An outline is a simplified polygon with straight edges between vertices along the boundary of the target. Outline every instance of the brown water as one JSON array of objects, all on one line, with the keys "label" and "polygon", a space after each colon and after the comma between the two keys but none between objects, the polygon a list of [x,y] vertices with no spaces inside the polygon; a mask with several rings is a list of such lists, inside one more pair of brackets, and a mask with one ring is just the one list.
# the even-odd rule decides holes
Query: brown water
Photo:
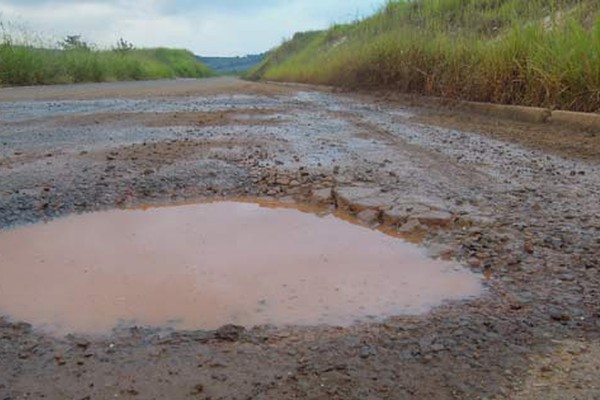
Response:
[{"label": "brown water", "polygon": [[248,326],[260,324],[321,324],[348,325],[358,320],[424,312],[446,300],[467,298],[480,294],[482,289],[479,277],[453,263],[428,259],[422,249],[398,239],[331,216],[320,216],[288,208],[275,208],[240,202],[213,203],[133,210],[121,210],[68,217],[48,223],[0,232],[0,314],[28,322],[54,334],[76,333],[103,334],[118,326],[169,326],[181,329],[211,329],[230,323]]}]

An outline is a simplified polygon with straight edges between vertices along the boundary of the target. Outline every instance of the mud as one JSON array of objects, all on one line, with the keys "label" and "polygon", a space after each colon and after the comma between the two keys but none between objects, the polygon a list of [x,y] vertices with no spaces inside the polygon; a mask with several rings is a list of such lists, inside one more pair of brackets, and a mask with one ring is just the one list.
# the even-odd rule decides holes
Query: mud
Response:
[{"label": "mud", "polygon": [[456,264],[428,259],[423,251],[400,240],[328,215],[319,216],[273,205],[233,202],[220,202],[193,205],[104,212],[71,217],[0,234],[0,270],[3,278],[0,284],[0,311],[12,317],[27,321],[45,332],[60,336],[73,333],[99,335],[110,333],[115,328],[144,327],[187,329],[216,329],[229,323],[250,327],[261,325],[320,325],[349,326],[356,322],[382,320],[389,316],[421,314],[447,300],[462,300],[483,294],[479,278]]},{"label": "mud", "polygon": [[[569,129],[544,132],[540,145],[524,125],[515,124],[506,135],[496,119],[478,118],[475,125],[452,124],[431,109],[350,94],[335,94],[304,87],[270,85],[221,79],[204,81],[119,84],[0,90],[0,225],[8,229],[75,213],[174,202],[258,197],[290,204],[314,203],[388,233],[414,238],[432,258],[449,259],[487,277],[485,297],[443,304],[422,315],[393,315],[381,321],[367,321],[345,327],[260,325],[249,329],[230,324],[215,330],[162,331],[143,327],[121,330],[101,339],[78,335],[58,338],[37,332],[25,323],[3,320],[0,324],[0,398],[198,398],[481,399],[535,398],[539,385],[551,382],[554,398],[598,399],[597,360],[568,352],[596,354],[600,342],[599,269],[600,239],[600,167],[592,150],[562,149],[571,139]],[[167,120],[176,113],[218,113],[226,111],[228,121],[194,125],[160,124],[153,126],[125,114],[159,113]],[[93,115],[116,115],[98,123],[81,123]],[[265,110],[264,115],[248,113],[251,108]],[[554,372],[546,366],[561,359]]]}]

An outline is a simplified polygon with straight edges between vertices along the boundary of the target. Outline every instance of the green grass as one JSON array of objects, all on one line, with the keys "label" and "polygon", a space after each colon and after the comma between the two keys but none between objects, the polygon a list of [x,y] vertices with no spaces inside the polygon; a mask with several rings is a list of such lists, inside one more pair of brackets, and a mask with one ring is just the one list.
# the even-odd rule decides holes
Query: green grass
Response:
[{"label": "green grass", "polygon": [[352,24],[335,26],[326,31],[298,35],[271,52],[265,61],[250,74],[250,78],[337,85],[355,88],[383,88],[412,93],[478,101],[536,106],[592,112],[600,112],[600,0],[532,0],[528,1],[506,0],[394,0],[373,16]]},{"label": "green grass", "polygon": [[0,85],[31,85],[132,80],[160,79],[180,77],[200,78],[214,75],[210,69],[198,61],[192,53],[186,50],[161,48],[151,49],[132,49],[97,50],[86,45],[63,48],[51,48],[36,44],[31,44],[22,40],[17,43],[5,32],[0,41]]}]

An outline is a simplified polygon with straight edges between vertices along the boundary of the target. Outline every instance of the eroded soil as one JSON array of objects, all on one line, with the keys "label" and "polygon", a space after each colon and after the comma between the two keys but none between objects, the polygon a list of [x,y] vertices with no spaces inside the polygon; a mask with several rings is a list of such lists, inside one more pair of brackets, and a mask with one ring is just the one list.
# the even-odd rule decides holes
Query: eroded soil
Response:
[{"label": "eroded soil", "polygon": [[[71,336],[58,339],[33,330],[25,323],[0,319],[0,398],[100,399],[117,398],[279,399],[298,398],[325,399],[533,399],[548,395],[554,398],[599,399],[598,354],[600,347],[599,265],[600,243],[600,169],[594,147],[578,151],[565,135],[592,135],[545,127],[541,145],[528,133],[541,127],[515,124],[508,135],[503,122],[486,119],[450,121],[447,112],[299,87],[242,82],[231,78],[201,81],[174,81],[0,90],[0,227],[8,228],[74,213],[160,203],[252,197],[320,206],[421,243],[433,257],[452,258],[487,276],[487,295],[476,300],[448,303],[424,315],[391,317],[383,322],[363,323],[344,328],[331,326],[246,327],[226,326],[214,331],[163,331],[142,327],[116,331],[106,338]],[[548,137],[556,134],[556,148]]]}]

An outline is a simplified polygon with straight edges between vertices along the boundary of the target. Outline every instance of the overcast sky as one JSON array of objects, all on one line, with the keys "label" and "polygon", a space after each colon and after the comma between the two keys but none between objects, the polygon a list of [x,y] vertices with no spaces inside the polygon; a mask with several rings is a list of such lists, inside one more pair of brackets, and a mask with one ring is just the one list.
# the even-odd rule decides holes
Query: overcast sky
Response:
[{"label": "overcast sky", "polygon": [[122,37],[140,47],[166,46],[170,47],[187,48],[200,55],[239,55],[262,52],[277,45],[297,31],[326,28],[335,22],[344,22],[373,14],[386,0],[169,0],[0,0],[0,19],[24,26],[34,32],[58,38],[71,34],[81,34],[84,38],[101,46],[109,46]]}]

